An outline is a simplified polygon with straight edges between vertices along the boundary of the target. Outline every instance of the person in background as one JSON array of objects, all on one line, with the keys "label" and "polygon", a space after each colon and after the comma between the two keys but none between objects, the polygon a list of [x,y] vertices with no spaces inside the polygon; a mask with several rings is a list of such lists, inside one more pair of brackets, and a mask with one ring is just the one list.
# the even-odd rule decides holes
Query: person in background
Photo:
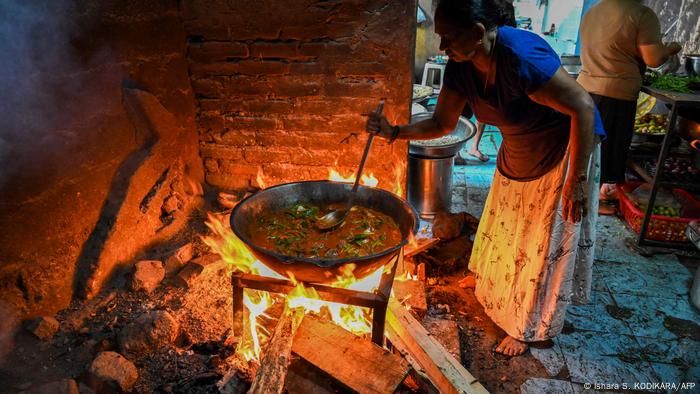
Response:
[{"label": "person in background", "polygon": [[[659,20],[651,9],[641,4],[641,0],[602,0],[591,8],[582,19],[580,36],[581,44],[581,71],[577,80],[590,94],[599,109],[607,136],[602,143],[601,154],[601,182],[599,199],[603,202],[612,202],[617,200],[616,185],[624,183],[627,154],[632,139],[636,109],[636,104],[646,66],[658,67],[680,51],[681,46],[675,42],[666,44],[662,43]],[[610,204],[600,204],[599,214],[613,214],[616,208]]]},{"label": "person in background", "polygon": [[508,334],[495,348],[496,352],[511,356],[522,354],[532,342],[547,340],[561,333],[567,306],[572,302],[588,302],[594,245],[598,189],[598,153],[595,134],[605,135],[591,97],[561,66],[559,57],[542,38],[531,32],[504,26],[509,17],[505,4],[496,0],[441,0],[436,10],[435,31],[441,38],[441,47],[450,58],[446,66],[444,83],[432,118],[406,125],[392,125],[382,114],[369,113],[366,131],[388,139],[431,139],[445,135],[453,130],[464,107],[468,103],[480,123],[490,124],[500,128],[503,139],[497,158],[497,167],[476,234],[469,264],[476,280],[475,294],[488,316]]}]

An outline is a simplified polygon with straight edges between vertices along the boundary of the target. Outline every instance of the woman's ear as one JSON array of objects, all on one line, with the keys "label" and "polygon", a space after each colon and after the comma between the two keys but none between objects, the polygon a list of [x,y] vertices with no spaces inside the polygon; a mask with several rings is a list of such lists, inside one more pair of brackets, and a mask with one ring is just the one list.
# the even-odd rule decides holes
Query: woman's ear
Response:
[{"label": "woman's ear", "polygon": [[472,31],[475,39],[480,42],[483,41],[484,35],[485,37],[486,30],[485,26],[481,23],[477,23],[472,27]]}]

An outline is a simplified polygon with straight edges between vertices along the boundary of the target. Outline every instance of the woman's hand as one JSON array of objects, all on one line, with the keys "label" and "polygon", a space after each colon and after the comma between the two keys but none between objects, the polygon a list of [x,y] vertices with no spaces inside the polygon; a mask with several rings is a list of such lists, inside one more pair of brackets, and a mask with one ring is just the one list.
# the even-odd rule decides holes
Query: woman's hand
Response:
[{"label": "woman's hand", "polygon": [[377,136],[387,139],[391,139],[394,130],[392,125],[388,121],[385,116],[379,113],[375,112],[371,112],[367,114],[368,118],[366,124],[366,131]]},{"label": "woman's hand", "polygon": [[578,223],[584,217],[589,213],[586,210],[587,203],[586,198],[586,176],[584,175],[576,177],[572,175],[568,177],[564,185],[562,193],[562,215],[564,220],[574,223]]}]

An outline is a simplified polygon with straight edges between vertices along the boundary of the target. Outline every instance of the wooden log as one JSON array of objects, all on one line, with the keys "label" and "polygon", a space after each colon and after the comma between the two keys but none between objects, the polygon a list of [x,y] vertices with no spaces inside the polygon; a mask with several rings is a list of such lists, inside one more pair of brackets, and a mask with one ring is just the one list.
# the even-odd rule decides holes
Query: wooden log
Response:
[{"label": "wooden log", "polygon": [[415,361],[414,367],[424,372],[441,393],[477,393],[482,394],[488,392],[446,349],[430,336],[420,323],[395,299],[391,297],[387,313],[387,320],[386,333],[387,337],[398,350],[409,355],[411,359]]},{"label": "wooden log", "polygon": [[309,315],[303,321],[293,342],[292,349],[294,353],[332,377],[336,380],[355,392],[364,393],[393,393],[409,373],[410,365],[402,356],[390,352],[365,339],[358,337],[335,324],[314,315]]},{"label": "wooden log", "polygon": [[410,306],[413,311],[417,313],[418,316],[422,318],[427,312],[428,307],[424,282],[416,280],[395,280],[394,282],[393,289],[396,299],[402,302],[402,304]]},{"label": "wooden log", "polygon": [[281,315],[266,349],[255,379],[248,393],[251,394],[279,394],[283,392],[286,375],[291,358],[292,343],[300,323],[304,318],[304,308],[290,308],[286,305],[284,311]]},{"label": "wooden log", "polygon": [[430,248],[441,241],[437,238],[424,238],[422,239],[416,239],[416,246],[408,245],[404,248],[404,258],[408,258],[420,253]]}]

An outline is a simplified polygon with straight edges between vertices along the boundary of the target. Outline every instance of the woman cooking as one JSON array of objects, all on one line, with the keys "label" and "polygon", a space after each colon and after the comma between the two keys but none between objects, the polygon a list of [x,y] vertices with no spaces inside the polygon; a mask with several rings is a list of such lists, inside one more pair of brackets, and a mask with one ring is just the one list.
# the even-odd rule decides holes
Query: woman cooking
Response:
[{"label": "woman cooking", "polygon": [[598,199],[597,186],[599,150],[596,135],[605,135],[590,96],[560,66],[559,58],[546,42],[532,33],[503,25],[509,16],[504,5],[496,0],[441,0],[436,11],[435,29],[441,38],[441,48],[449,57],[444,82],[433,117],[413,124],[392,127],[383,115],[371,113],[367,122],[367,131],[389,139],[431,139],[447,134],[455,127],[462,108],[467,102],[474,111],[479,122],[495,125],[501,130],[503,141],[497,157],[497,168],[474,241],[469,267],[476,275],[475,293],[487,315],[508,334],[494,350],[509,356],[522,354],[531,342],[546,340],[560,333],[568,303],[587,302],[590,288],[595,223]]}]

